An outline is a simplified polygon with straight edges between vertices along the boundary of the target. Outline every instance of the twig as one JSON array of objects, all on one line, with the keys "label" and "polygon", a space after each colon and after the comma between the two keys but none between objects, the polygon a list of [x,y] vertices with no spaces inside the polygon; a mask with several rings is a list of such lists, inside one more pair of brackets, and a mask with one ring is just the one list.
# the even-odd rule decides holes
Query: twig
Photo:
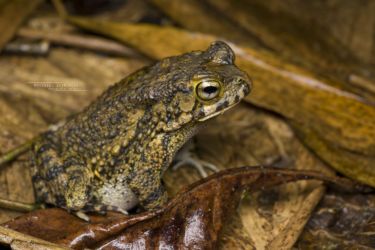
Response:
[{"label": "twig", "polygon": [[36,138],[33,139],[11,150],[0,156],[0,167],[11,161],[12,161],[25,152],[31,148],[32,144],[35,140]]},{"label": "twig", "polygon": [[37,43],[33,42],[32,43],[28,42],[11,42],[6,45],[3,50],[4,52],[11,53],[27,54],[34,55],[46,55],[48,52],[50,47],[48,42],[46,41],[42,41]]},{"label": "twig", "polygon": [[120,43],[106,39],[92,36],[80,35],[64,33],[53,32],[49,32],[49,33],[32,29],[26,28],[22,28],[18,31],[17,35],[21,37],[35,39],[41,39],[49,41],[55,44],[64,45],[86,49],[88,49],[107,53],[115,55],[134,57],[140,57],[140,55],[132,49],[123,45]]},{"label": "twig", "polygon": [[41,208],[43,207],[39,204],[32,204],[19,202],[3,199],[0,198],[0,208],[8,209],[13,211],[24,212],[30,212],[37,209]]},{"label": "twig", "polygon": [[363,77],[355,74],[351,74],[349,77],[349,81],[356,86],[366,90],[367,91],[372,93],[373,95],[375,92],[375,83],[370,80]]}]

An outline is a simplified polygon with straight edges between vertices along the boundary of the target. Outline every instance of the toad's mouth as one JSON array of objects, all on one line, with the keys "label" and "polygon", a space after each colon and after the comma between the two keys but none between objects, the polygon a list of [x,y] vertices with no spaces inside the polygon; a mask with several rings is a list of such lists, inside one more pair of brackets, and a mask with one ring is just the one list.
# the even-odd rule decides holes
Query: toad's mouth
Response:
[{"label": "toad's mouth", "polygon": [[235,102],[237,103],[234,103],[221,110],[211,114],[200,119],[197,120],[201,122],[202,122],[222,114],[229,109],[230,109],[234,106],[238,104],[240,102]]},{"label": "toad's mouth", "polygon": [[202,122],[222,114],[229,109],[230,109],[236,105],[248,94],[249,94],[250,90],[248,85],[243,85],[239,90],[235,96],[232,96],[228,98],[225,98],[221,101],[209,107],[206,107],[206,110],[202,111],[206,114],[203,117],[198,119],[199,122]]}]

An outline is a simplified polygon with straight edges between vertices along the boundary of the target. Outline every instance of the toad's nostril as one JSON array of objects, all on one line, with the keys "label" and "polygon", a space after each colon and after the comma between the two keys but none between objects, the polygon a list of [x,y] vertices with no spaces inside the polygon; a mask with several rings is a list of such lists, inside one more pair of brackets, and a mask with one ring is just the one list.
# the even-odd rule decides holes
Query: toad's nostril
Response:
[{"label": "toad's nostril", "polygon": [[244,95],[248,95],[250,93],[251,89],[251,85],[252,85],[250,80],[249,79],[245,79],[241,77],[237,77],[235,80],[237,84],[242,86]]},{"label": "toad's nostril", "polygon": [[244,96],[248,95],[250,92],[250,88],[248,84],[246,82],[243,88],[243,90]]},{"label": "toad's nostril", "polygon": [[245,84],[246,82],[246,80],[244,78],[240,77],[234,77],[232,81],[237,84]]},{"label": "toad's nostril", "polygon": [[250,85],[248,84],[251,84],[247,81],[243,79],[239,79],[241,80],[238,80],[238,84],[240,84],[241,85],[244,96],[248,95],[250,93],[251,89]]}]

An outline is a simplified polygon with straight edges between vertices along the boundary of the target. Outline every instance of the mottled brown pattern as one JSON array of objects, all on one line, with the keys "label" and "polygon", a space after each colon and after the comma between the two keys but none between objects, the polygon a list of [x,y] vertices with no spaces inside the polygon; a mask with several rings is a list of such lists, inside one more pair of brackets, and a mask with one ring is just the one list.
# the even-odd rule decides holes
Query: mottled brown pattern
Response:
[{"label": "mottled brown pattern", "polygon": [[166,58],[127,77],[111,87],[82,112],[72,117],[62,126],[55,131],[49,131],[43,134],[33,147],[33,182],[38,200],[74,211],[126,211],[139,204],[143,209],[152,209],[163,205],[168,199],[161,181],[162,174],[170,164],[176,152],[197,130],[202,122],[221,113],[239,102],[250,90],[250,81],[247,75],[234,65],[234,53],[224,42],[215,42],[205,52],[197,51],[174,57]]}]

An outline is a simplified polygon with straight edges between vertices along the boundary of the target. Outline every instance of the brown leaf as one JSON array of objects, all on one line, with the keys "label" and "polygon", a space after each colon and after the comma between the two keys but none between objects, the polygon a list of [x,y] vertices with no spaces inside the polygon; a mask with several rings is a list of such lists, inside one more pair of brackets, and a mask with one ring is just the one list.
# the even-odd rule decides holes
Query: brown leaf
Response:
[{"label": "brown leaf", "polygon": [[344,185],[351,185],[350,182],[330,178],[316,172],[300,171],[276,168],[252,167],[243,167],[241,168],[229,169],[201,180],[184,189],[162,209],[130,216],[116,214],[106,217],[93,217],[93,224],[88,224],[60,209],[39,210],[20,217],[4,224],[5,226],[30,235],[78,249],[88,248],[126,248],[141,247],[147,249],[162,247],[179,247],[205,249],[216,249],[223,226],[231,219],[235,212],[242,195],[242,190],[247,189],[251,192],[261,190],[285,183],[298,180],[314,179],[330,181]]},{"label": "brown leaf", "polygon": [[[262,53],[249,48],[239,47],[232,44],[237,56],[237,64],[249,74],[254,80],[254,92],[245,100],[251,103],[279,113],[291,120],[293,125],[297,128],[304,142],[324,160],[337,170],[350,177],[367,184],[375,186],[375,172],[373,171],[375,150],[375,107],[358,96],[330,86],[330,81],[317,76],[313,73],[286,63],[270,54]],[[138,49],[145,54],[157,59],[193,50],[201,50],[217,38],[212,36],[193,33],[170,27],[161,27],[143,24],[139,25],[115,23],[75,17],[68,17],[69,21],[83,28],[109,36],[132,46]]]},{"label": "brown leaf", "polygon": [[6,245],[14,249],[18,249],[23,250],[21,249],[36,250],[67,250],[68,248],[53,244],[49,242],[41,240],[37,238],[26,235],[10,229],[4,227],[0,227],[0,248],[2,245]]},{"label": "brown leaf", "polygon": [[359,249],[367,250],[375,248],[375,195],[351,194],[341,194],[329,193],[322,201],[314,214],[311,218],[299,240],[295,246],[299,249],[327,249],[334,245],[336,249]]},{"label": "brown leaf", "polygon": [[[353,54],[343,45],[341,36],[328,31],[335,31],[333,27],[340,26],[341,20],[334,23],[329,22],[322,26],[317,25],[322,19],[322,10],[326,11],[329,17],[337,15],[336,10],[332,10],[332,3],[321,2],[317,3],[301,2],[292,0],[283,2],[273,1],[271,3],[257,0],[212,0],[192,1],[176,0],[172,1],[164,0],[152,0],[153,3],[183,27],[193,31],[211,34],[234,42],[240,45],[249,46],[257,50],[264,50],[283,58],[287,62],[291,62],[317,74],[325,76],[332,80],[329,84],[336,87],[355,93],[373,101],[375,97],[374,92],[368,91],[372,89],[370,84],[360,84],[367,81],[354,81],[350,79],[366,78],[372,74],[374,80],[375,73],[372,67],[358,61]],[[375,5],[365,0],[362,4],[350,4],[363,9],[369,8],[374,10]],[[365,26],[367,38],[364,43],[371,37],[372,22],[373,18],[367,17],[369,24]],[[350,8],[351,12],[353,7],[343,4],[336,3],[336,8],[341,8],[341,13]],[[367,50],[366,54],[370,55],[369,46],[365,44],[364,49],[358,48],[357,51]],[[344,19],[350,18],[357,19],[357,15],[347,15]],[[357,40],[356,35],[352,36],[350,40]],[[371,10],[367,10],[367,15],[371,16]],[[232,27],[227,27],[226,23],[230,23]],[[352,24],[344,26],[350,29]],[[357,32],[358,27],[350,33]],[[309,10],[315,10],[314,14]],[[238,36],[233,36],[234,32]]]},{"label": "brown leaf", "polygon": [[170,1],[166,0],[153,0],[152,3],[159,7],[161,10],[182,26],[190,30],[219,36],[230,40],[231,41],[242,44],[251,44],[260,48],[265,45],[263,42],[245,29],[239,26],[237,22],[230,19],[223,15],[218,18],[219,13],[210,5],[206,1],[194,0],[187,1],[179,0]]},{"label": "brown leaf", "polygon": [[30,15],[37,6],[43,2],[43,0],[7,0],[0,2],[0,28],[1,32],[0,37],[0,52],[5,44],[13,37],[21,23]]},{"label": "brown leaf", "polygon": [[[375,63],[375,28],[375,2],[371,0],[355,1],[307,1],[291,0],[285,1],[271,0],[266,2],[261,0],[246,0],[242,1],[217,1],[220,2],[227,2],[234,3],[238,2],[245,3],[251,3],[262,7],[275,15],[269,17],[276,21],[280,21],[280,19],[288,17],[296,21],[288,26],[297,26],[301,24],[305,27],[317,26],[320,31],[318,35],[324,39],[328,36],[333,36],[339,45],[337,49],[341,49],[346,50],[340,53],[345,53],[349,50],[362,60],[371,63]],[[288,25],[282,19],[280,26]],[[323,53],[331,53],[330,51],[322,50]],[[228,15],[233,14],[226,9]],[[304,29],[309,32],[312,29]],[[235,17],[240,20],[242,17]],[[320,49],[316,47],[316,52]],[[345,45],[344,49],[341,45]],[[310,35],[305,33],[304,35]]]},{"label": "brown leaf", "polygon": [[[322,162],[309,152],[297,139],[290,128],[281,118],[245,104],[240,105],[213,120],[203,129],[198,134],[195,140],[196,150],[200,158],[211,163],[222,169],[246,165],[275,165],[303,170],[314,169],[328,174],[332,174]],[[267,192],[255,193],[252,199],[245,199],[241,202],[240,211],[241,219],[246,232],[239,233],[239,230],[231,231],[232,235],[226,235],[222,238],[231,238],[233,243],[240,241],[247,232],[256,249],[267,248],[270,244],[276,249],[290,249],[298,238],[299,234],[307,221],[315,206],[322,196],[325,188],[316,182],[299,182],[287,184]],[[166,171],[164,178],[169,194],[174,194],[182,187],[200,179],[198,174],[191,168],[186,167],[173,171]],[[228,249],[232,245],[228,245],[221,249]]]}]

